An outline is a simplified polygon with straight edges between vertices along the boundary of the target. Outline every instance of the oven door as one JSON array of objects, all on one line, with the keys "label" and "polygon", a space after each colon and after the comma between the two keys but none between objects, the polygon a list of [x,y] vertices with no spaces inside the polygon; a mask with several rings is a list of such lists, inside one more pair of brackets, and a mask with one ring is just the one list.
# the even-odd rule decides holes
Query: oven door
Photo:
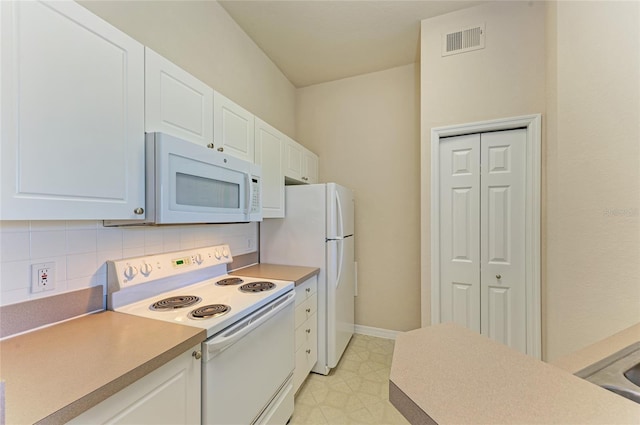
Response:
[{"label": "oven door", "polygon": [[[278,408],[275,404],[279,403],[283,405],[280,410],[289,410],[284,416],[289,418],[293,412],[293,395],[287,385],[294,370],[294,291],[292,291],[231,326],[203,343],[202,386],[202,419],[204,424],[218,424],[222,425],[239,424],[245,425],[255,423],[264,412]],[[289,396],[283,397],[289,389]]]}]

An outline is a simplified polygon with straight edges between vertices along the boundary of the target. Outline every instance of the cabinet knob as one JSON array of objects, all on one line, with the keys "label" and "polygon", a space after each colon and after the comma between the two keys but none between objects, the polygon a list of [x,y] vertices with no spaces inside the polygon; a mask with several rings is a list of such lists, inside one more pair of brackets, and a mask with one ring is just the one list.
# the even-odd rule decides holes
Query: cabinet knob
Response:
[{"label": "cabinet knob", "polygon": [[309,309],[308,307],[305,311],[308,313],[312,312],[311,311],[310,307]]},{"label": "cabinet knob", "polygon": [[304,290],[308,293],[312,292],[311,291],[311,288],[307,288]]},{"label": "cabinet knob", "polygon": [[501,275],[499,274],[497,274],[496,277],[497,279],[501,279]]},{"label": "cabinet knob", "polygon": [[304,331],[309,334],[311,331],[311,329],[309,328]]},{"label": "cabinet knob", "polygon": [[144,214],[144,209],[140,207],[134,209],[134,213],[137,215],[141,215]]},{"label": "cabinet knob", "polygon": [[201,351],[193,351],[192,354],[193,357],[198,360],[201,359],[202,355]]},{"label": "cabinet knob", "polygon": [[207,148],[213,149],[214,148],[214,144],[213,143],[209,143],[208,145],[207,143]]},{"label": "cabinet knob", "polygon": [[308,348],[306,351],[307,354],[310,354],[311,352],[310,348],[309,350]]},{"label": "cabinet knob", "polygon": [[216,149],[220,152],[223,152],[224,151],[223,147],[220,147]]}]

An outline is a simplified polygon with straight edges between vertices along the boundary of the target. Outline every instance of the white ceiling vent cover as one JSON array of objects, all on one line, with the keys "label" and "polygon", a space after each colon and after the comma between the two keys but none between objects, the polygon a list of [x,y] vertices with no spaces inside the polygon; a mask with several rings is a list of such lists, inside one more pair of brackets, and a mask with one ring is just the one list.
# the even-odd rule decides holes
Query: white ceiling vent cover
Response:
[{"label": "white ceiling vent cover", "polygon": [[483,24],[448,33],[442,35],[442,56],[445,56],[481,49],[485,47],[485,24]]}]

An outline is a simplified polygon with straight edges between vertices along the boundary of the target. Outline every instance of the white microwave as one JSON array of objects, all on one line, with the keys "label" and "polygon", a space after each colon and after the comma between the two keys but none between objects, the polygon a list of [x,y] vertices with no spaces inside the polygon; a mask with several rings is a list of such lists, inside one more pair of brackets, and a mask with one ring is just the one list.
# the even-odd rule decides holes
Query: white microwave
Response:
[{"label": "white microwave", "polygon": [[147,133],[145,143],[145,172],[146,210],[142,220],[129,220],[105,221],[104,226],[204,223],[228,223],[262,221],[261,188],[261,166],[210,149],[175,137],[164,133]]}]

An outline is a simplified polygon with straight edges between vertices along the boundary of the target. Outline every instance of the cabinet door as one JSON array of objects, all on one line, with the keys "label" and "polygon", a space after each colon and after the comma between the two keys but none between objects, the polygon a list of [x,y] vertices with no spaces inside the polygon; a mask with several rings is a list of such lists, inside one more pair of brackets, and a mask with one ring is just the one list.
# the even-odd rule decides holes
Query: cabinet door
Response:
[{"label": "cabinet door", "polygon": [[196,360],[191,353],[201,350],[199,345],[184,353],[90,409],[73,419],[70,424],[146,424],[201,424],[201,360]]},{"label": "cabinet door", "polygon": [[302,178],[305,183],[314,184],[318,182],[318,156],[309,150],[305,150],[303,160],[303,174]]},{"label": "cabinet door", "polygon": [[222,95],[218,92],[214,92],[214,145],[217,150],[240,158],[250,162],[254,162],[254,142],[255,138],[254,129],[254,116],[249,112]]},{"label": "cabinet door", "polygon": [[289,184],[312,184],[318,182],[318,157],[313,153],[292,139],[287,138],[285,143],[284,160],[283,158],[284,170],[284,174],[286,179]]},{"label": "cabinet door", "polygon": [[213,89],[149,48],[145,48],[145,132],[163,132],[205,146],[213,141]]},{"label": "cabinet door", "polygon": [[284,176],[298,182],[302,182],[303,164],[303,152],[304,148],[299,144],[293,140],[287,137],[285,145],[283,162],[284,166]]},{"label": "cabinet door", "polygon": [[140,218],[133,210],[144,206],[144,54],[142,45],[74,2],[0,2],[1,38],[1,132],[2,200],[1,219],[131,219]]},{"label": "cabinet door", "polygon": [[280,132],[263,121],[256,117],[255,122],[255,163],[262,165],[262,200],[263,218],[281,218],[285,216],[284,203],[284,178],[282,168],[284,135]]}]

